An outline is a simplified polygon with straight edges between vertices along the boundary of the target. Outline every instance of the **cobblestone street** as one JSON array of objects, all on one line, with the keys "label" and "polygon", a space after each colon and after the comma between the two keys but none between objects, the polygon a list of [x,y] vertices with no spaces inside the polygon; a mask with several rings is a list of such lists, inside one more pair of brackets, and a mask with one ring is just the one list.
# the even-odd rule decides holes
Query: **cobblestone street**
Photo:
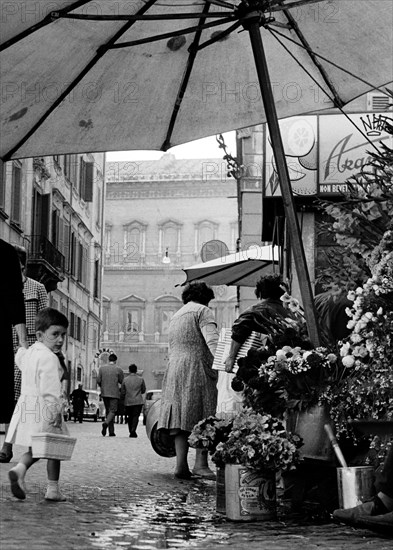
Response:
[{"label": "cobblestone street", "polygon": [[[143,427],[140,422],[137,439],[129,439],[126,425],[116,425],[116,438],[101,437],[101,424],[87,421],[82,424],[68,423],[71,433],[78,438],[72,461],[62,463],[61,487],[68,500],[64,503],[48,503],[43,499],[46,477],[45,461],[34,464],[27,476],[27,499],[19,502],[10,494],[7,473],[11,464],[1,464],[1,550],[29,549],[33,550],[74,549],[126,549],[183,548],[206,549],[226,548],[254,550],[261,549],[277,550],[318,549],[362,549],[389,550],[393,542],[387,537],[368,531],[334,524],[308,525],[289,522],[270,522],[236,523],[228,521],[215,512],[215,481],[180,481],[173,478],[174,459],[161,458],[153,452]],[[14,462],[24,449],[14,446]],[[190,451],[190,465],[193,466],[194,450]]]}]

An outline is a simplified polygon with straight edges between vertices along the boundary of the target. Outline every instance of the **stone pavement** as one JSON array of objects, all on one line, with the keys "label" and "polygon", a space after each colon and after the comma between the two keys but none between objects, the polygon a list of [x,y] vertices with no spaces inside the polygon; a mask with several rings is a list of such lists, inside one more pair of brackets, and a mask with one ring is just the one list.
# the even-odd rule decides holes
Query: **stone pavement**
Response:
[{"label": "stone pavement", "polygon": [[[144,550],[162,548],[220,549],[226,547],[236,550],[331,550],[392,550],[392,539],[368,530],[356,529],[332,523],[316,524],[300,524],[292,521],[241,523],[230,522],[215,512],[215,481],[180,481],[173,478],[174,460],[160,457],[152,450],[143,426],[139,425],[137,439],[128,438],[126,425],[116,425],[117,438],[101,437],[101,423],[86,421],[82,424],[68,423],[70,430],[78,439],[72,461],[62,463],[61,486],[68,499],[66,503],[48,503],[43,499],[46,477],[45,461],[40,461],[30,469],[27,479],[28,494],[25,501],[19,501],[10,494],[7,473],[11,464],[0,464],[0,522],[1,550],[29,549],[34,550],[72,549]],[[14,447],[14,461],[23,451],[22,447]],[[189,465],[193,465],[194,453],[191,449]]]}]

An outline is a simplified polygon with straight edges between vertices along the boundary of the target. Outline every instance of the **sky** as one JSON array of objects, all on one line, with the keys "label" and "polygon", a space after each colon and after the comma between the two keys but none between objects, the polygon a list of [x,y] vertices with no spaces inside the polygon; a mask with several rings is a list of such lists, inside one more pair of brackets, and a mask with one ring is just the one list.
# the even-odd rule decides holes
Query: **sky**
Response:
[{"label": "sky", "polygon": [[[215,135],[204,139],[194,141],[186,144],[177,146],[166,151],[172,154],[178,159],[213,158],[219,158],[224,155],[224,151],[219,148]],[[159,160],[165,152],[159,151],[120,151],[118,152],[108,152],[106,158],[107,162],[135,161],[138,160]],[[232,156],[236,156],[236,131],[223,133],[224,141],[227,146],[227,150]]]}]

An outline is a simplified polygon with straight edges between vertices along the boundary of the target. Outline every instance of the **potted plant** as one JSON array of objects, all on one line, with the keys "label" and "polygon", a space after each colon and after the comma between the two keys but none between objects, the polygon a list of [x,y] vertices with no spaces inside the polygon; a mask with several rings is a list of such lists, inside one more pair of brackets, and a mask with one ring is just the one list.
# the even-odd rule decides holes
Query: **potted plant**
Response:
[{"label": "potted plant", "polygon": [[301,438],[287,433],[281,420],[275,418],[268,414],[260,414],[249,409],[245,409],[232,420],[221,420],[210,417],[196,426],[189,439],[191,446],[203,446],[209,450],[218,468],[225,468],[225,510],[228,518],[234,520],[253,520],[270,519],[275,516],[275,474],[279,471],[284,471],[294,468],[300,459],[298,449],[301,444]]}]

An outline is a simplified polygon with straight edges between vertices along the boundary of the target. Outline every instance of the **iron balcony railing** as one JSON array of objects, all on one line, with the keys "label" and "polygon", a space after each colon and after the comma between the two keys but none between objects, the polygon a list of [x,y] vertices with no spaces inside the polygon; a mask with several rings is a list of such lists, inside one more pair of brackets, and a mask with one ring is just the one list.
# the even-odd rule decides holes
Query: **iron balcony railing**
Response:
[{"label": "iron balcony railing", "polygon": [[30,242],[29,253],[29,260],[31,261],[44,260],[52,267],[59,271],[64,272],[65,268],[65,258],[63,254],[44,236],[40,235],[33,235],[29,237]]}]

